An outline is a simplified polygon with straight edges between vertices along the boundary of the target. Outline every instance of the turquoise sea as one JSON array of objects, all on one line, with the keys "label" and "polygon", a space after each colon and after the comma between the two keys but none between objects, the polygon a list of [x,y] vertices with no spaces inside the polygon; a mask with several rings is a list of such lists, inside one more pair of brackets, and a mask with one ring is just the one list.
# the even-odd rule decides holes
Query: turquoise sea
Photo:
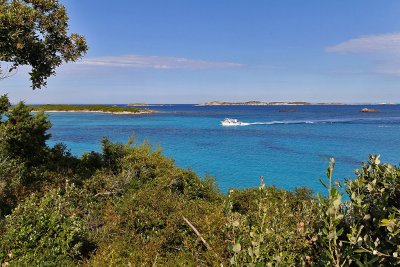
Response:
[{"label": "turquoise sea", "polygon": [[[260,176],[264,176],[264,183],[291,190],[297,187],[306,186],[318,192],[324,192],[317,177],[324,178],[327,165],[323,157],[335,157],[336,163],[334,174],[335,179],[342,181],[344,177],[354,177],[354,170],[360,166],[362,161],[366,161],[370,153],[381,154],[381,161],[398,165],[400,158],[400,105],[379,105],[373,106],[361,105],[267,106],[215,106],[170,105],[166,106],[148,107],[161,112],[156,114],[140,115],[114,115],[94,113],[50,113],[52,139],[48,140],[49,146],[59,142],[65,143],[74,155],[80,156],[83,152],[100,151],[100,138],[107,136],[113,141],[126,142],[133,133],[141,141],[147,138],[154,144],[162,146],[164,155],[174,158],[178,166],[195,170],[201,177],[207,173],[217,177],[217,183],[223,192],[227,192],[231,187],[242,188],[258,186],[260,182]],[[259,123],[246,126],[226,127],[219,125],[224,118],[234,118],[247,123]],[[363,107],[380,110],[380,113],[360,113]],[[284,110],[294,110],[298,112],[278,112]]]}]

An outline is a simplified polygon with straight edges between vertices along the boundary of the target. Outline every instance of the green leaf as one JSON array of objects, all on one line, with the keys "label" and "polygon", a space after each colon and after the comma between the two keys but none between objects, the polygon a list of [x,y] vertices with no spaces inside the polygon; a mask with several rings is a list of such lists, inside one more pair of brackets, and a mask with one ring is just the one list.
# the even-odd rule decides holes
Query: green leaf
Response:
[{"label": "green leaf", "polygon": [[326,172],[327,177],[331,178],[329,177],[331,177],[331,172],[332,174],[331,170],[332,172],[331,168],[328,168]]},{"label": "green leaf", "polygon": [[373,191],[373,186],[370,184],[368,184],[367,187],[368,191],[371,192]]},{"label": "green leaf", "polygon": [[336,210],[338,209],[341,203],[341,196],[339,195],[333,202],[333,204]]},{"label": "green leaf", "polygon": [[327,188],[326,184],[324,183],[320,177],[318,177],[319,180],[322,185],[326,188]]},{"label": "green leaf", "polygon": [[390,221],[386,219],[382,219],[384,220],[381,220],[381,226],[386,226],[390,224]]},{"label": "green leaf", "polygon": [[378,155],[375,159],[374,164],[379,165],[381,162],[379,158],[380,158],[380,155]]},{"label": "green leaf", "polygon": [[362,253],[366,252],[362,249],[358,249],[353,251],[356,253]]},{"label": "green leaf", "polygon": [[241,247],[240,243],[238,243],[234,245],[232,249],[235,253],[239,253],[241,251]]},{"label": "green leaf", "polygon": [[331,207],[329,207],[326,213],[328,216],[333,216],[335,214],[335,210]]},{"label": "green leaf", "polygon": [[337,236],[341,236],[344,230],[342,227],[338,232],[337,230]]},{"label": "green leaf", "polygon": [[318,191],[317,196],[318,194],[318,198],[321,204],[324,203],[323,199],[320,193]]},{"label": "green leaf", "polygon": [[253,250],[250,246],[248,249],[248,254],[251,256],[249,257],[253,257]]},{"label": "green leaf", "polygon": [[374,258],[366,263],[367,267],[369,265],[371,265],[380,259],[379,258],[378,256]]},{"label": "green leaf", "polygon": [[331,233],[326,237],[329,239],[334,239],[335,238],[336,240],[337,235],[335,233]]}]

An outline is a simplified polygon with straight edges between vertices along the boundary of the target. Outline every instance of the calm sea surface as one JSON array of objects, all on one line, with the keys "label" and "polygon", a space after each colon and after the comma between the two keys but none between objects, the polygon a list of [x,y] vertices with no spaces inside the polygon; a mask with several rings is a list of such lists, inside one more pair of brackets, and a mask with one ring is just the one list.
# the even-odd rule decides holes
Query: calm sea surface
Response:
[{"label": "calm sea surface", "polygon": [[[334,172],[335,179],[343,181],[344,177],[354,177],[354,170],[360,166],[362,161],[366,161],[370,153],[381,154],[381,161],[398,164],[400,159],[400,105],[354,106],[210,106],[198,107],[191,105],[174,105],[150,108],[161,112],[157,114],[132,116],[128,115],[121,116],[91,113],[50,113],[50,119],[53,124],[49,146],[61,142],[65,143],[74,155],[80,156],[84,152],[99,151],[100,139],[107,135],[111,141],[126,142],[133,133],[141,141],[148,137],[152,143],[162,146],[165,155],[174,158],[178,166],[195,170],[201,177],[207,173],[217,177],[217,184],[224,193],[231,187],[242,188],[258,186],[262,175],[266,184],[274,184],[281,188],[293,190],[295,187],[306,186],[320,192],[324,192],[317,177],[325,177],[327,164],[322,156],[335,157],[336,165]],[[245,126],[225,127],[220,125],[220,121],[227,117],[234,118],[247,123],[262,123]],[[359,113],[363,107],[380,110],[380,113]],[[297,110],[291,113],[279,112],[283,110]]]}]

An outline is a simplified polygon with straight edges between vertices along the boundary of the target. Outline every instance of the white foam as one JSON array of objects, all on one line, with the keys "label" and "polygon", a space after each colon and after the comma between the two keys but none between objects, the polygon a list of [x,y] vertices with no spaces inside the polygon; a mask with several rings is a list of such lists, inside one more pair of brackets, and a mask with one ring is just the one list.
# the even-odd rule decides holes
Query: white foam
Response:
[{"label": "white foam", "polygon": [[[347,118],[343,119],[337,119],[317,120],[310,120],[282,121],[277,121],[257,122],[253,122],[249,123],[247,122],[243,122],[242,126],[257,125],[269,125],[290,124],[317,124],[338,123],[343,123],[358,122],[376,120],[382,120],[379,118]],[[394,118],[389,118],[392,119]]]}]

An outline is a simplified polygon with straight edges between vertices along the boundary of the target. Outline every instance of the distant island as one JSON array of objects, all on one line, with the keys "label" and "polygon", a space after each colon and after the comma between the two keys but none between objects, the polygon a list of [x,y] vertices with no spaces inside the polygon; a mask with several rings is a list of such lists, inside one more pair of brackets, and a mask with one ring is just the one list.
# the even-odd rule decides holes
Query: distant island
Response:
[{"label": "distant island", "polygon": [[311,105],[311,103],[307,102],[265,102],[257,101],[237,102],[230,102],[214,101],[210,101],[212,102],[208,102],[201,104],[195,105],[198,106],[208,106],[227,105]]},{"label": "distant island", "polygon": [[257,101],[237,102],[232,102],[214,101],[210,101],[212,102],[208,102],[201,104],[195,105],[198,106],[208,106],[227,105],[311,105],[311,103],[307,102],[265,102]]},{"label": "distant island", "polygon": [[[365,105],[367,104],[353,103],[354,104],[336,102],[324,103],[313,103],[300,101],[290,102],[267,102],[257,101],[237,102],[233,102],[215,101],[212,101],[201,104],[194,105],[196,106],[210,106],[231,105],[248,105],[253,106],[251,105],[258,106],[271,106],[276,105],[274,106],[287,105]],[[380,103],[378,104],[369,104],[372,105],[395,105],[395,103]]]},{"label": "distant island", "polygon": [[148,104],[142,103],[131,103],[127,104],[127,106],[150,106]]},{"label": "distant island", "polygon": [[108,106],[106,105],[61,105],[45,104],[47,105],[30,106],[32,109],[32,111],[59,112],[89,112],[104,113],[116,115],[129,115],[148,114],[155,113],[156,111],[145,109],[141,109],[133,107]]}]

